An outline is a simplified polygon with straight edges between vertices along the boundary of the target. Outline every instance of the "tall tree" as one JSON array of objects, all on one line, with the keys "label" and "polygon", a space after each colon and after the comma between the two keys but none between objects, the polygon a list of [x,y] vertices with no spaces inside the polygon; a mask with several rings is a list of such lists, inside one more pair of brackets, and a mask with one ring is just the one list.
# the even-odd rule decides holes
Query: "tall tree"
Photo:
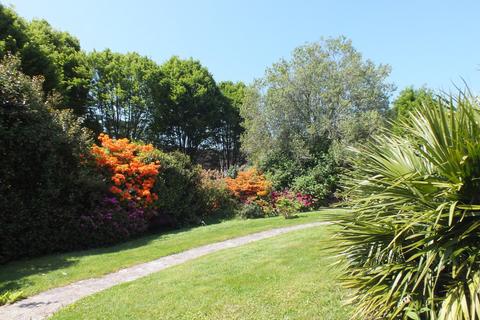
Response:
[{"label": "tall tree", "polygon": [[393,107],[391,111],[391,118],[393,122],[392,130],[396,133],[400,133],[404,132],[404,121],[408,120],[410,113],[416,110],[424,104],[426,103],[428,104],[432,103],[435,98],[435,95],[433,91],[425,87],[423,87],[416,89],[413,87],[407,87],[400,92],[398,96],[393,103]]},{"label": "tall tree", "polygon": [[157,144],[163,147],[177,149],[191,155],[195,155],[200,146],[209,142],[213,138],[221,109],[220,92],[212,76],[206,68],[201,65],[199,61],[191,59],[183,60],[175,56],[161,66],[162,75],[161,85],[166,91],[166,95],[158,95],[152,115],[154,120],[151,129],[151,139]]},{"label": "tall tree", "polygon": [[242,82],[233,83],[232,81],[219,82],[219,87],[224,99],[222,104],[221,113],[216,140],[219,146],[219,150],[221,154],[221,159],[220,164],[223,169],[228,169],[230,166],[239,162],[241,157],[240,150],[240,137],[244,130],[241,125],[242,121],[242,117],[240,115],[240,108],[244,102],[246,91],[246,85]]},{"label": "tall tree", "polygon": [[329,39],[295,48],[291,60],[281,60],[267,70],[264,78],[257,81],[249,90],[241,111],[246,131],[242,138],[244,150],[256,161],[261,160],[273,153],[287,154],[299,161],[309,160],[317,154],[330,150],[344,144],[349,144],[368,136],[379,126],[381,119],[387,110],[389,97],[394,86],[386,81],[391,67],[384,65],[375,65],[372,61],[363,59],[361,54],[355,50],[350,41],[344,37]]},{"label": "tall tree", "polygon": [[35,20],[28,22],[21,18],[11,9],[0,4],[0,59],[8,53],[17,55],[21,60],[21,68],[24,73],[30,76],[43,76],[44,80],[43,85],[44,92],[48,94],[56,90],[61,96],[61,104],[74,110],[77,115],[84,115],[86,111],[86,102],[91,75],[86,59],[86,55],[81,49],[78,39],[69,34],[53,29],[45,20]]},{"label": "tall tree", "polygon": [[47,21],[43,20],[34,20],[28,24],[27,33],[30,40],[22,50],[22,68],[30,74],[41,74],[45,76],[44,88],[47,93],[54,89],[62,95],[62,105],[74,110],[77,115],[84,115],[87,110],[87,100],[90,82],[92,76],[85,53],[81,49],[79,40],[68,33],[56,30],[51,27]]},{"label": "tall tree", "polygon": [[99,122],[103,131],[115,138],[121,138],[126,137],[135,140],[145,138],[146,131],[151,120],[150,112],[153,108],[156,95],[160,89],[161,72],[157,64],[151,60],[136,53],[130,53],[124,54],[114,53],[107,49],[101,52],[94,52],[89,56],[93,71],[93,79],[90,94],[90,116]]},{"label": "tall tree", "polygon": [[344,164],[347,146],[355,145],[367,139],[382,126],[393,86],[386,81],[391,69],[385,65],[376,65],[369,60],[363,59],[361,54],[354,49],[350,41],[344,37],[340,37],[309,44],[296,48],[290,60],[283,59],[268,68],[264,76],[247,89],[245,99],[241,109],[245,131],[241,139],[242,147],[249,159],[266,172],[269,176],[275,189],[287,188],[304,193],[312,194],[324,203],[331,201],[337,186],[340,169]]},{"label": "tall tree", "polygon": [[3,58],[7,53],[16,54],[25,44],[28,41],[26,33],[26,21],[17,15],[14,10],[4,6],[5,5],[0,4],[0,58]]}]

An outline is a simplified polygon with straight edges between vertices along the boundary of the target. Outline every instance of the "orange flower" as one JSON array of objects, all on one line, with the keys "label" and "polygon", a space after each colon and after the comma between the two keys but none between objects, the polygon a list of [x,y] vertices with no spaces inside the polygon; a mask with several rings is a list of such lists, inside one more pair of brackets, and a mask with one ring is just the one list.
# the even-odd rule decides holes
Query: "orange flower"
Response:
[{"label": "orange flower", "polygon": [[111,192],[115,194],[121,194],[122,192],[122,190],[115,186],[111,186],[110,189]]},{"label": "orange flower", "polygon": [[141,152],[148,152],[154,150],[153,145],[143,145],[132,143],[127,139],[111,139],[108,135],[101,133],[98,138],[102,146],[94,145],[92,147],[91,152],[95,159],[98,167],[106,170],[111,176],[111,180],[114,185],[109,189],[112,193],[117,195],[124,200],[129,200],[133,198],[147,205],[158,199],[158,195],[151,192],[160,168],[158,161],[154,163],[143,163],[141,157]]},{"label": "orange flower", "polygon": [[254,168],[252,168],[245,171],[239,172],[235,179],[229,178],[226,179],[227,186],[230,191],[243,202],[249,200],[253,200],[258,197],[268,196],[271,188],[271,183],[267,180],[265,176],[259,172]]}]

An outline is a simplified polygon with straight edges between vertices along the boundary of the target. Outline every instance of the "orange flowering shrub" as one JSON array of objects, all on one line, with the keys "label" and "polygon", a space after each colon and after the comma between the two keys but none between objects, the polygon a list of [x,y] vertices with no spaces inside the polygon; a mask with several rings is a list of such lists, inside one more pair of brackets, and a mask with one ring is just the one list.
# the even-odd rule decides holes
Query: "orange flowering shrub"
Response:
[{"label": "orange flowering shrub", "polygon": [[116,195],[122,200],[132,200],[147,205],[158,199],[158,195],[150,191],[155,183],[156,178],[159,173],[159,162],[146,163],[142,162],[141,154],[155,150],[151,144],[143,145],[132,143],[127,139],[111,139],[107,134],[100,134],[99,139],[102,146],[93,145],[91,150],[96,162],[97,166],[106,170],[113,184],[110,188],[111,192]]},{"label": "orange flowering shrub", "polygon": [[254,200],[259,197],[263,197],[267,196],[270,192],[271,184],[264,175],[254,168],[252,168],[247,170],[239,172],[236,178],[226,178],[227,186],[231,193],[232,193],[243,202],[249,202]]}]

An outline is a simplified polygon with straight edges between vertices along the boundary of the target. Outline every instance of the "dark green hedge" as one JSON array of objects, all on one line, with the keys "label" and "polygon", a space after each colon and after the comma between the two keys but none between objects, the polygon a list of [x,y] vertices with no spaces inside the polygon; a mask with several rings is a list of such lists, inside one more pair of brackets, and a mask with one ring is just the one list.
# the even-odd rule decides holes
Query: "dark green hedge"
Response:
[{"label": "dark green hedge", "polygon": [[91,142],[87,133],[80,125],[79,121],[67,111],[54,111],[44,102],[40,88],[41,82],[30,79],[17,71],[18,61],[14,59],[7,59],[0,67],[0,258],[0,263],[16,258],[75,248],[83,235],[76,232],[78,216],[84,211],[88,209],[103,185],[92,173],[80,165],[80,155]]}]

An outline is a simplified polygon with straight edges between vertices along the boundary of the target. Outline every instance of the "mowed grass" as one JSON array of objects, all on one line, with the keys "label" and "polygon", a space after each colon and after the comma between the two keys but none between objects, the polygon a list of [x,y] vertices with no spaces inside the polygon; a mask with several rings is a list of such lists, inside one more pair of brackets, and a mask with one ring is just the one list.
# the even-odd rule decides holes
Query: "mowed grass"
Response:
[{"label": "mowed grass", "polygon": [[325,211],[303,213],[296,219],[286,220],[280,217],[251,220],[232,220],[216,224],[189,229],[179,230],[167,233],[147,236],[110,247],[46,256],[27,260],[23,260],[0,266],[0,294],[6,290],[23,291],[23,296],[29,296],[51,288],[62,286],[80,280],[95,277],[116,271],[120,269],[140,263],[150,261],[163,256],[180,252],[195,247],[273,228],[306,223],[320,220]]},{"label": "mowed grass", "polygon": [[327,248],[331,245],[329,241],[332,228],[326,225],[300,231],[297,231],[273,238],[218,252],[154,274],[136,281],[120,285],[86,298],[60,311],[53,316],[53,320],[102,319],[219,319],[305,319],[338,320],[348,319],[350,308],[344,305],[347,292],[340,287],[336,278],[338,274],[338,267],[332,267],[335,258]]}]

